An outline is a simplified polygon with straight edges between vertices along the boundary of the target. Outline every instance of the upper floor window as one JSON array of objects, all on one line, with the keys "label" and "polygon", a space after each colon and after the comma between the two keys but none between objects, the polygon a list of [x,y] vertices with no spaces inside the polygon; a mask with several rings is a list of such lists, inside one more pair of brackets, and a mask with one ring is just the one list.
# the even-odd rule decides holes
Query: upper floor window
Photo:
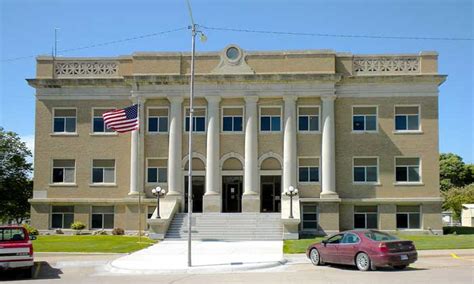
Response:
[{"label": "upper floor window", "polygon": [[260,110],[260,131],[263,132],[277,132],[281,131],[281,108],[279,107],[261,107]]},{"label": "upper floor window", "polygon": [[419,106],[395,106],[395,131],[420,131],[420,110]]},{"label": "upper floor window", "polygon": [[168,109],[166,108],[148,108],[148,132],[151,133],[167,133],[168,131]]},{"label": "upper floor window", "polygon": [[378,213],[377,206],[355,206],[354,209],[354,228],[357,229],[376,229],[378,226]]},{"label": "upper floor window", "polygon": [[92,177],[92,183],[97,184],[111,184],[115,183],[115,160],[111,159],[104,160],[100,159],[101,160],[93,160]]},{"label": "upper floor window", "polygon": [[353,126],[352,130],[355,132],[373,132],[377,131],[377,106],[353,106]]},{"label": "upper floor window", "polygon": [[51,227],[52,229],[57,228],[70,229],[71,225],[74,221],[74,206],[52,206],[51,211]]},{"label": "upper floor window", "polygon": [[243,130],[243,108],[241,107],[223,107],[222,110],[223,114],[221,115],[223,116],[222,121],[222,131],[225,132],[242,132]]},{"label": "upper floor window", "polygon": [[319,182],[320,178],[319,177],[319,159],[317,158],[300,158],[299,160],[298,171],[298,178],[299,182],[315,182],[313,183]]},{"label": "upper floor window", "polygon": [[53,131],[55,133],[76,133],[76,109],[74,108],[67,109],[65,108],[61,108],[59,109],[55,109],[53,110],[54,114]]},{"label": "upper floor window", "polygon": [[396,225],[397,229],[419,229],[420,227],[420,215],[420,206],[416,205],[417,206],[397,206],[396,221]]},{"label": "upper floor window", "polygon": [[317,132],[320,130],[319,123],[319,118],[320,116],[319,111],[319,107],[309,107],[304,106],[306,107],[299,107],[298,110],[298,130],[301,132]]},{"label": "upper floor window", "polygon": [[151,159],[147,159],[147,183],[166,183],[167,181],[167,160],[165,159],[153,159],[149,158]]},{"label": "upper floor window", "polygon": [[374,183],[378,181],[378,157],[353,157],[353,183]]},{"label": "upper floor window", "polygon": [[[206,130],[206,109],[204,108],[196,108],[195,106],[193,116],[193,132],[205,132]],[[190,109],[186,108],[185,129],[186,132],[189,132],[189,128],[190,120],[189,122],[190,113]]]},{"label": "upper floor window", "polygon": [[75,160],[70,159],[68,160],[53,160],[52,182],[55,183],[68,183],[70,184],[75,182]]},{"label": "upper floor window", "polygon": [[92,120],[93,133],[114,133],[116,132],[112,129],[108,128],[105,124],[102,115],[106,112],[111,110],[108,108],[94,108],[93,111],[93,122]]},{"label": "upper floor window", "polygon": [[396,170],[395,177],[396,175],[396,182],[405,183],[416,183],[421,181],[420,164],[420,158],[397,157],[395,158]]}]

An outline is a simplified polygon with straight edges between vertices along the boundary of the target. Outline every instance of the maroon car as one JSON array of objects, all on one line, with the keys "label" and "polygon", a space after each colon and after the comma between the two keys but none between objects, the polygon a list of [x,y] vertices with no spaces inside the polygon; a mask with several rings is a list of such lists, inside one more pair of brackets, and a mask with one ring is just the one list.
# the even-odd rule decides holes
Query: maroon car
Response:
[{"label": "maroon car", "polygon": [[314,243],[308,247],[306,253],[308,257],[314,265],[321,265],[325,263],[356,265],[359,270],[366,271],[370,269],[374,270],[378,267],[390,266],[396,269],[405,269],[410,263],[414,263],[417,259],[417,251],[412,241],[408,241],[400,240],[396,237],[386,233],[374,230],[350,230],[333,235],[320,243]]}]

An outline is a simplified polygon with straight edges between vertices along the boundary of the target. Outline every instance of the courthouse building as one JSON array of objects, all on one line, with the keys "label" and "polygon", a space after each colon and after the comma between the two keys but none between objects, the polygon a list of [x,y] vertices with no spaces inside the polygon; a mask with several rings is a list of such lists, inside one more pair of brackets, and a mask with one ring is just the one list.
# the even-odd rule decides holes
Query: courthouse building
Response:
[{"label": "courthouse building", "polygon": [[[237,228],[252,218],[259,219],[263,227],[266,216],[272,216],[278,238],[294,238],[306,234],[328,234],[352,228],[375,228],[387,231],[442,232],[438,160],[438,88],[447,76],[437,74],[437,53],[366,55],[357,55],[324,50],[282,51],[247,51],[236,45],[230,45],[219,52],[197,53],[193,138],[193,210],[197,218],[215,220],[221,218]],[[41,231],[68,229],[73,221],[84,222],[88,230],[122,228],[129,232],[138,231],[138,211],[142,212],[141,223],[156,237],[163,238],[175,219],[187,212],[187,177],[188,159],[190,54],[178,52],[149,52],[109,58],[67,58],[37,57],[37,77],[26,81],[36,89],[36,123],[34,192],[31,201],[31,223]],[[120,135],[106,128],[101,115],[106,111],[139,103],[140,131]],[[155,209],[156,199],[150,191],[157,185],[168,190],[161,204],[161,218],[157,220]],[[289,218],[290,198],[284,194],[291,185],[300,191],[293,201],[293,218]],[[139,210],[137,196],[143,191]]]}]

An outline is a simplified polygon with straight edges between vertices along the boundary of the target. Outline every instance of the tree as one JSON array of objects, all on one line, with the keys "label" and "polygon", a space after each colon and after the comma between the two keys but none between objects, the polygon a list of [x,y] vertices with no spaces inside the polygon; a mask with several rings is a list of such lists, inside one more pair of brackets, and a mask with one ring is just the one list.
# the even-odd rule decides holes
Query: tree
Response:
[{"label": "tree", "polygon": [[471,183],[474,181],[474,166],[465,164],[460,156],[452,153],[446,153],[440,155],[440,182],[441,190],[443,191],[447,190],[452,187],[461,187]]},{"label": "tree", "polygon": [[469,185],[464,187],[454,187],[447,190],[442,193],[444,200],[443,206],[443,210],[453,210],[453,218],[456,220],[460,220],[462,208],[462,204],[467,204],[474,203],[474,182]]},{"label": "tree", "polygon": [[28,199],[32,197],[32,192],[33,184],[29,176],[32,171],[32,164],[27,161],[27,158],[32,156],[32,154],[16,133],[7,131],[0,127],[0,216],[0,221],[9,222],[14,221],[20,223],[29,217],[30,207]]}]

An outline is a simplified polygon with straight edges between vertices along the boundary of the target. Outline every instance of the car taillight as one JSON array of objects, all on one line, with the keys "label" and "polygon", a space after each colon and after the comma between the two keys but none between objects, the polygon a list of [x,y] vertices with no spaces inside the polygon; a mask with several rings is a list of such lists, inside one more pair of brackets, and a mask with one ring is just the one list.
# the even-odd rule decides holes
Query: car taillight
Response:
[{"label": "car taillight", "polygon": [[378,249],[382,252],[388,252],[389,250],[386,244],[387,243],[381,242],[378,247],[380,248]]}]

